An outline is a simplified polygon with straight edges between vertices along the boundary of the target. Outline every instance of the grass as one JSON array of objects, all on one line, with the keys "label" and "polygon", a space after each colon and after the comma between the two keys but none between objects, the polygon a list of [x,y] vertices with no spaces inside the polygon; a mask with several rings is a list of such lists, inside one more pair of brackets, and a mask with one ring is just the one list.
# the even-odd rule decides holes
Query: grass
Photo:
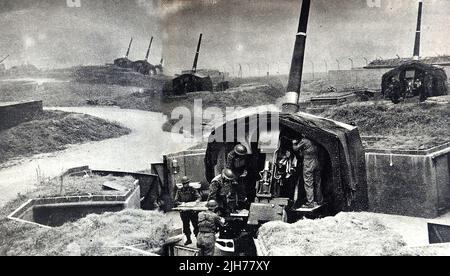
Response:
[{"label": "grass", "polygon": [[384,138],[373,141],[365,141],[365,146],[370,148],[411,150],[426,149],[446,143],[450,141],[450,109],[448,105],[443,105],[428,103],[422,104],[410,103],[395,105],[384,102],[370,102],[366,103],[356,103],[337,107],[333,107],[318,113],[318,115],[349,124],[356,125],[360,130],[362,136],[380,136]]},{"label": "grass", "polygon": [[71,144],[78,144],[90,141],[99,141],[107,139],[119,137],[130,133],[130,130],[115,123],[110,122],[88,115],[69,113],[57,111],[44,111],[44,113],[36,116],[33,120],[0,132],[0,164],[14,158],[29,156],[35,154],[52,152],[64,149]]},{"label": "grass", "polygon": [[[117,213],[106,213],[102,215],[91,215],[77,222],[69,223],[58,228],[46,229],[31,225],[8,220],[7,216],[29,199],[59,195],[59,180],[41,182],[34,190],[23,195],[19,194],[16,199],[7,203],[0,211],[0,256],[61,256],[70,255],[93,256],[115,256],[142,255],[124,248],[123,246],[139,245],[139,249],[155,253],[164,243],[168,237],[172,221],[161,213],[136,210],[127,210]],[[64,195],[80,195],[88,192],[97,194],[101,188],[100,186],[105,181],[114,180],[127,187],[131,186],[134,180],[128,177],[122,178],[108,176],[106,177],[95,177],[91,179],[83,179],[76,177],[69,181],[64,182]]]},{"label": "grass", "polygon": [[378,219],[368,213],[341,213],[334,217],[330,217],[318,220],[303,220],[291,225],[279,222],[271,222],[264,225],[260,228],[259,238],[268,251],[269,255],[274,256],[393,256],[416,255],[435,255],[438,253],[429,249],[420,249],[415,250],[407,247],[401,236],[387,227]]},{"label": "grass", "polygon": [[67,82],[45,83],[41,85],[25,82],[11,83],[5,82],[0,84],[0,101],[19,101],[36,100],[38,99],[43,101],[44,106],[61,106],[66,107],[79,106],[83,106],[87,105],[87,100],[91,100],[110,101],[117,97],[127,95],[138,92],[142,88],[134,87],[124,87],[119,85],[72,82]]},{"label": "grass", "polygon": [[129,176],[125,177],[121,177],[107,176],[105,177],[93,175],[89,177],[81,177],[77,176],[65,177],[61,183],[60,179],[53,179],[45,183],[45,197],[62,196],[79,196],[92,194],[93,195],[106,195],[123,194],[123,191],[109,190],[104,190],[102,185],[106,182],[113,182],[123,187],[127,190],[130,190],[134,188],[135,179]]},{"label": "grass", "polygon": [[1,225],[2,230],[3,242],[0,246],[2,255],[11,256],[66,256],[70,255],[81,256],[119,256],[140,255],[123,247],[125,246],[137,246],[141,249],[150,253],[158,252],[169,238],[170,228],[173,222],[162,213],[129,209],[116,213],[107,213],[100,215],[91,215],[76,222],[66,224],[61,227],[50,229],[26,226],[18,226],[11,223]]}]

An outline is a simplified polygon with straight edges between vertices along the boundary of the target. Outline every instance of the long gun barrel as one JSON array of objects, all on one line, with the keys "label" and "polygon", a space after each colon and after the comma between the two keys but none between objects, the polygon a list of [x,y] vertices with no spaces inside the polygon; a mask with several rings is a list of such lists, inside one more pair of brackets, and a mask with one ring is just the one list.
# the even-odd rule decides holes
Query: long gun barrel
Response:
[{"label": "long gun barrel", "polygon": [[194,72],[192,73],[196,73],[197,72],[197,68],[199,56],[200,50],[201,49],[202,37],[204,35],[200,34],[199,40],[196,53],[195,57],[192,71]]},{"label": "long gun barrel", "polygon": [[298,31],[296,35],[296,40],[292,60],[286,97],[287,101],[283,106],[283,112],[287,112],[292,113],[298,112],[299,108],[298,104],[300,95],[304,61],[306,44],[307,32],[307,28],[308,24],[311,0],[303,0],[302,5],[299,23]]},{"label": "long gun barrel", "polygon": [[422,19],[423,7],[423,3],[421,0],[419,3],[418,17],[417,22],[416,36],[415,39],[414,52],[413,56],[415,60],[418,60],[420,57],[421,38],[421,29]]},{"label": "long gun barrel", "polygon": [[151,49],[154,37],[153,39],[153,37],[152,35],[150,42],[147,53],[146,52],[146,56],[145,60],[148,61],[150,54]]},{"label": "long gun barrel", "polygon": [[1,64],[8,58],[9,58],[10,55],[8,55],[0,61],[0,65]]},{"label": "long gun barrel", "polygon": [[129,56],[133,41],[133,38],[131,38],[128,48],[127,52],[125,57],[128,58],[128,56]]}]

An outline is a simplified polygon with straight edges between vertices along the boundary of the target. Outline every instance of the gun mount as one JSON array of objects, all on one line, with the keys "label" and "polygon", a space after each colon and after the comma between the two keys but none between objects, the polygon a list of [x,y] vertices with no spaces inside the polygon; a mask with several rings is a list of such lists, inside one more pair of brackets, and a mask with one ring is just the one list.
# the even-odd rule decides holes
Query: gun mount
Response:
[{"label": "gun mount", "polygon": [[130,53],[133,42],[133,38],[131,38],[127,51],[125,57],[114,60],[114,65],[115,65],[122,68],[131,69],[133,66],[133,62],[128,58]]},{"label": "gun mount", "polygon": [[182,74],[176,78],[172,81],[173,94],[178,95],[184,95],[188,93],[194,92],[207,91],[213,91],[213,85],[211,77],[206,75],[201,74],[197,72],[198,61],[201,47],[203,34],[200,34],[197,49],[194,60],[193,66],[191,72]]},{"label": "gun mount", "polygon": [[147,52],[144,60],[141,60],[133,62],[133,70],[144,75],[155,75],[157,74],[157,70],[156,66],[153,65],[148,62],[151,51],[152,44],[154,39],[152,36],[151,38]]}]

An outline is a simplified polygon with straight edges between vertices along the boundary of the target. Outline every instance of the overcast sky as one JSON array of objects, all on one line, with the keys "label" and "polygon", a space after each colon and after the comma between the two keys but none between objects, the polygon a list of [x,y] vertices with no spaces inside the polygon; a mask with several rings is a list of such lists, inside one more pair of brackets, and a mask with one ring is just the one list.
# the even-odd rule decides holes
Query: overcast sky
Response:
[{"label": "overcast sky", "polygon": [[[69,8],[65,0],[0,0],[0,56],[9,52],[12,56],[7,66],[26,61],[42,67],[60,67],[83,64],[104,64],[124,55],[131,35],[136,40],[130,57],[134,59],[143,59],[151,35],[156,36],[151,61],[155,64],[164,55],[166,65],[172,72],[191,68],[199,33],[205,34],[198,67],[230,70],[241,63],[245,72],[249,66],[255,71],[258,63],[260,67],[270,66],[272,71],[286,71],[291,58],[299,16],[301,0],[81,0],[81,8]],[[337,69],[336,58],[340,60],[342,68],[350,68],[349,57],[353,57],[357,66],[365,65],[363,56],[371,60],[377,57],[394,58],[397,54],[405,58],[412,55],[417,15],[417,0],[381,0],[381,8],[370,8],[365,0],[312,0],[305,69],[310,72],[313,61],[317,71],[324,70],[327,59],[329,69]],[[450,0],[424,0],[422,55],[450,54],[450,19]]]}]

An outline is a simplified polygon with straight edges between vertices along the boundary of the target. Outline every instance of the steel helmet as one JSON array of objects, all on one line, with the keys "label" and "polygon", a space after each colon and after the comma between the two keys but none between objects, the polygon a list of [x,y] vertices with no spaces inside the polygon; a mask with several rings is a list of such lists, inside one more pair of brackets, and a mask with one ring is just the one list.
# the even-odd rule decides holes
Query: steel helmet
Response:
[{"label": "steel helmet", "polygon": [[248,154],[248,151],[246,147],[241,144],[237,145],[236,145],[234,149],[235,153],[241,156],[244,156]]},{"label": "steel helmet", "polygon": [[224,169],[222,173],[223,178],[227,179],[228,180],[234,180],[236,179],[236,175],[234,173],[231,169]]},{"label": "steel helmet", "polygon": [[181,179],[181,183],[184,184],[189,184],[191,181],[189,177],[185,176]]},{"label": "steel helmet", "polygon": [[217,201],[213,200],[210,200],[206,205],[206,206],[210,211],[214,211],[215,210],[219,207]]}]

